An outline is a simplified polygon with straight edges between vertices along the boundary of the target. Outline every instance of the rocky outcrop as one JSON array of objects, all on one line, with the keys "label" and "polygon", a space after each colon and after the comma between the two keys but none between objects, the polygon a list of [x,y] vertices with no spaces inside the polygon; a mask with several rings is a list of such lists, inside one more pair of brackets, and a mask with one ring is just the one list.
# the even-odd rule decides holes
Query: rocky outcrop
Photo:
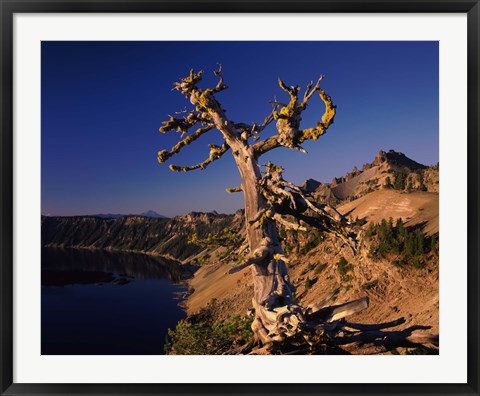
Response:
[{"label": "rocky outcrop", "polygon": [[372,162],[364,164],[360,170],[355,165],[352,171],[341,177],[334,177],[330,183],[321,183],[313,179],[307,180],[302,187],[304,191],[315,196],[317,200],[333,205],[358,198],[370,192],[383,188],[387,185],[394,183],[396,178],[399,174],[406,179],[404,190],[409,191],[416,190],[420,191],[439,192],[438,166],[428,167],[417,162],[409,158],[403,153],[392,150],[386,151],[380,150]]},{"label": "rocky outcrop", "polygon": [[302,186],[300,186],[301,189],[306,192],[313,192],[317,190],[317,189],[323,184],[313,179],[307,179]]},{"label": "rocky outcrop", "polygon": [[427,166],[420,164],[413,160],[409,158],[403,153],[390,150],[387,152],[380,150],[373,162],[372,161],[371,167],[380,166],[385,163],[391,166],[399,168],[406,168],[410,171],[414,171],[419,169],[423,169],[427,168]]}]

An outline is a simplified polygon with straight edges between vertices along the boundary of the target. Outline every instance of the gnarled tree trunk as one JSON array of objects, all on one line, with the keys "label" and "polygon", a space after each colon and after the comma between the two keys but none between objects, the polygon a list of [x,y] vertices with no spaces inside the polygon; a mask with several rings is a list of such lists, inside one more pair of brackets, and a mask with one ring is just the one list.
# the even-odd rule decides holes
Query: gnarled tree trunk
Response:
[{"label": "gnarled tree trunk", "polygon": [[[257,161],[245,147],[242,151],[244,156],[236,156],[236,162],[242,178],[242,188],[245,198],[245,213],[247,237],[250,250],[250,257],[254,288],[253,305],[255,309],[255,319],[252,326],[256,339],[264,344],[268,344],[274,341],[282,341],[291,331],[289,323],[292,315],[297,315],[293,321],[296,325],[302,318],[301,310],[296,306],[294,295],[294,287],[290,282],[286,265],[283,259],[283,252],[278,236],[275,222],[271,217],[267,203],[260,191],[259,182],[261,175]],[[285,317],[286,313],[290,317]]]},{"label": "gnarled tree trunk", "polygon": [[[265,118],[262,124],[255,124],[234,123],[226,117],[225,112],[215,95],[228,87],[224,84],[220,66],[214,73],[218,76],[219,80],[215,88],[202,89],[197,85],[202,79],[202,71],[196,73],[191,69],[190,75],[175,83],[175,88],[187,97],[195,108],[183,117],[171,116],[169,120],[164,122],[159,131],[166,132],[174,130],[189,135],[169,150],[163,150],[158,153],[158,161],[162,163],[212,129],[220,131],[225,141],[222,146],[210,145],[210,156],[203,162],[193,166],[182,166],[170,165],[171,169],[177,171],[188,171],[196,169],[203,169],[231,149],[242,178],[241,188],[245,196],[245,209],[247,238],[251,253],[243,267],[251,265],[253,276],[254,290],[253,303],[255,310],[255,319],[252,327],[257,340],[264,344],[283,341],[285,337],[294,335],[305,321],[302,309],[296,305],[294,297],[294,288],[289,279],[284,257],[277,233],[275,219],[279,219],[279,214],[275,210],[275,202],[292,199],[292,194],[284,189],[285,185],[276,187],[275,183],[281,182],[281,173],[277,173],[277,178],[271,176],[267,183],[271,188],[266,190],[259,168],[258,157],[275,148],[284,147],[305,151],[300,145],[306,140],[317,138],[325,133],[335,116],[335,107],[330,98],[320,87],[321,76],[315,85],[311,82],[306,88],[303,98],[299,98],[299,86],[288,87],[279,78],[279,87],[291,96],[288,105],[272,101],[273,109],[270,115]],[[307,103],[317,91],[327,110],[314,128],[300,129],[301,113],[307,108]],[[258,142],[260,134],[273,120],[277,120],[276,126],[279,133]],[[189,129],[196,125],[201,126],[194,132],[189,134]]]}]

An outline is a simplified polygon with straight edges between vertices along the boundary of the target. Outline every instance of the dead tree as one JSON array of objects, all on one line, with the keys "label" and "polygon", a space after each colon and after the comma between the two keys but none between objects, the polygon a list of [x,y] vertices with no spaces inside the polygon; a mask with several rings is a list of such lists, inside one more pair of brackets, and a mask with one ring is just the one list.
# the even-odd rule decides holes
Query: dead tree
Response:
[{"label": "dead tree", "polygon": [[[259,162],[262,155],[276,148],[285,147],[306,152],[300,145],[307,140],[316,140],[323,135],[334,121],[336,110],[331,98],[321,87],[322,76],[315,82],[310,82],[300,97],[300,87],[287,85],[279,78],[278,85],[289,97],[286,103],[272,101],[272,111],[262,122],[250,124],[229,120],[216,95],[226,89],[221,67],[213,72],[218,78],[218,82],[214,88],[201,88],[202,72],[191,70],[189,75],[173,85],[175,90],[180,91],[194,107],[191,111],[185,110],[170,117],[160,128],[160,132],[178,131],[182,139],[169,150],[163,150],[158,153],[158,162],[163,163],[208,132],[218,130],[224,139],[223,145],[210,144],[209,158],[199,164],[187,166],[169,165],[172,171],[188,171],[205,168],[230,150],[241,175],[241,186],[228,191],[243,191],[245,199],[246,233],[250,252],[243,265],[231,270],[234,272],[251,265],[254,287],[253,306],[255,310],[255,318],[252,326],[256,342],[269,352],[276,345],[282,344],[288,338],[304,338],[308,343],[314,330],[326,331],[332,327],[331,322],[356,312],[369,306],[367,298],[343,305],[327,316],[323,304],[310,307],[300,307],[294,299],[294,288],[289,278],[285,258],[277,233],[276,223],[280,222],[285,226],[300,229],[301,225],[284,218],[288,215],[302,219],[301,213],[307,209],[313,210],[319,216],[327,221],[328,226],[348,239],[348,235],[341,231],[346,226],[345,219],[331,207],[314,204],[295,186],[283,180],[281,168],[269,163],[263,176]],[[301,116],[310,100],[317,95],[326,107],[323,114],[314,127],[302,128]],[[261,132],[275,120],[277,133],[265,139],[261,139]]]}]

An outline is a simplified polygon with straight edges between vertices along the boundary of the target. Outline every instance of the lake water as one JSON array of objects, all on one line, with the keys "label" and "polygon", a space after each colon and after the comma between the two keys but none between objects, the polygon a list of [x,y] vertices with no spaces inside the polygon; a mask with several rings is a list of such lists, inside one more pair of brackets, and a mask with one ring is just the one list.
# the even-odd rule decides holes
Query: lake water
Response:
[{"label": "lake water", "polygon": [[179,320],[186,316],[179,304],[179,294],[185,292],[186,288],[178,284],[181,279],[181,270],[176,262],[146,255],[70,249],[42,248],[41,329],[42,355],[141,355],[164,354],[163,349],[168,328],[174,328]]}]

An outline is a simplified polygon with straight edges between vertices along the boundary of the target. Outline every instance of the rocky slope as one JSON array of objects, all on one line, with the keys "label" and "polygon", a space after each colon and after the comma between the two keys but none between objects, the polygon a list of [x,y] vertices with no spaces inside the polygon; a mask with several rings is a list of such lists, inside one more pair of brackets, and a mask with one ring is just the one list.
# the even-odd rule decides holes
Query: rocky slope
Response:
[{"label": "rocky slope", "polygon": [[[359,240],[358,251],[355,255],[351,248],[333,236],[325,237],[310,229],[306,232],[286,233],[283,242],[288,259],[289,274],[296,289],[296,297],[303,306],[320,301],[332,295],[331,304],[335,305],[367,296],[371,299],[369,308],[349,318],[351,322],[372,324],[392,321],[403,317],[406,321],[393,330],[399,330],[414,326],[430,326],[430,333],[439,333],[438,255],[426,248],[421,266],[415,266],[415,258],[408,258],[400,264],[396,264],[399,255],[392,253],[380,258],[371,256],[371,241],[362,235]],[[238,263],[222,260],[213,252],[211,259],[200,268],[189,282],[192,293],[185,303],[188,314],[196,314],[208,304],[218,320],[225,320],[233,314],[243,315],[250,308],[253,289],[249,268],[230,275],[227,271]],[[438,235],[438,194],[418,191],[409,193],[392,190],[379,190],[339,207],[339,211],[353,218],[362,218],[365,230],[370,223],[378,223],[384,218],[402,219],[409,230],[420,228],[425,235],[425,245],[429,244],[433,235]],[[356,346],[350,353],[367,354],[390,353],[381,348],[366,349]],[[343,267],[339,264],[343,258],[348,263]],[[398,349],[397,353],[409,353],[404,349]]]},{"label": "rocky slope", "polygon": [[439,192],[439,185],[438,166],[430,167],[420,164],[401,153],[391,150],[387,152],[380,150],[372,163],[365,163],[360,170],[355,166],[352,171],[341,177],[335,178],[329,183],[322,183],[312,179],[307,180],[302,186],[305,191],[313,195],[317,200],[334,204],[356,199],[364,195],[387,186],[402,191],[418,191]]}]

